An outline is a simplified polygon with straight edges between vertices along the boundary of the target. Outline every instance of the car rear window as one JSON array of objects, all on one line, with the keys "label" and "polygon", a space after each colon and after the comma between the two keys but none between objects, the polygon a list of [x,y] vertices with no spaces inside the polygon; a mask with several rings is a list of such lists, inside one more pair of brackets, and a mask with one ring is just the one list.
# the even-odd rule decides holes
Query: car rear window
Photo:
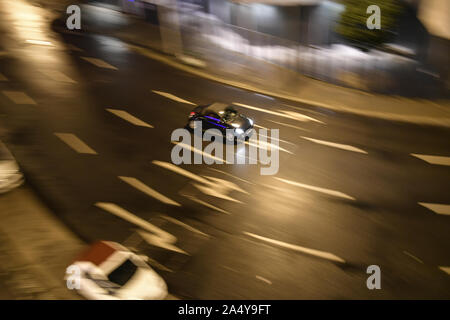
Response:
[{"label": "car rear window", "polygon": [[124,286],[132,277],[135,273],[138,267],[130,260],[128,258],[126,261],[108,275],[108,279],[112,282],[117,284],[121,286]]}]

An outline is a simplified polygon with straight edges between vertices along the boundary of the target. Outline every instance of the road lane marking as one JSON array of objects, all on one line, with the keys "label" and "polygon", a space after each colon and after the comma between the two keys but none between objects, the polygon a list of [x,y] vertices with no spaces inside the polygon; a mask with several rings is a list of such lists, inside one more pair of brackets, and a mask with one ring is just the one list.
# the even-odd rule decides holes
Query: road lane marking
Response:
[{"label": "road lane marking", "polygon": [[117,205],[113,203],[107,202],[96,202],[95,206],[137,226],[143,230],[136,230],[137,233],[147,242],[155,246],[182,253],[187,254],[185,251],[173,245],[177,240],[177,238],[171,234],[161,229],[126,210]]},{"label": "road lane marking", "polygon": [[147,127],[150,128],[154,128],[153,126],[141,120],[127,112],[123,110],[113,109],[107,108],[106,110],[123,119],[137,126]]},{"label": "road lane marking", "polygon": [[162,215],[161,217],[168,221],[180,226],[190,231],[204,236],[209,238],[210,236],[207,234],[185,223],[174,218],[170,217],[166,215]]},{"label": "road lane marking", "polygon": [[439,269],[450,275],[450,266],[439,266]]},{"label": "road lane marking", "polygon": [[153,93],[160,95],[172,100],[183,103],[192,105],[196,105],[195,103],[185,100],[174,95],[169,93],[160,91],[152,90]]},{"label": "road lane marking", "polygon": [[38,45],[53,46],[53,44],[49,41],[39,40],[35,40],[29,39],[31,40],[26,40],[26,43],[34,44]]},{"label": "road lane marking", "polygon": [[418,204],[425,207],[434,212],[437,214],[448,215],[450,215],[450,205],[433,203],[427,203],[419,202]]},{"label": "road lane marking", "polygon": [[36,105],[36,102],[30,97],[25,93],[20,91],[2,91],[2,93],[6,96],[12,101],[17,104],[23,104]]},{"label": "road lane marking", "polygon": [[420,263],[423,264],[423,261],[410,253],[406,251],[403,251],[404,254],[410,257]]},{"label": "road lane marking", "polygon": [[139,180],[133,177],[118,176],[118,178],[132,186],[142,192],[164,203],[171,205],[177,206],[181,206],[180,204],[173,200],[165,196],[153,189],[149,187]]},{"label": "road lane marking", "polygon": [[438,165],[443,165],[450,166],[450,157],[442,156],[425,155],[421,154],[411,154],[411,155],[427,162],[431,164]]},{"label": "road lane marking", "polygon": [[76,83],[76,81],[75,81],[61,72],[57,70],[41,70],[41,72],[51,79],[55,81],[61,82],[72,83]]},{"label": "road lane marking", "polygon": [[1,72],[0,74],[0,81],[9,81]]},{"label": "road lane marking", "polygon": [[229,212],[220,208],[208,203],[193,196],[183,194],[183,196],[184,196],[195,202],[205,206],[216,211],[229,215],[232,215]]},{"label": "road lane marking", "polygon": [[345,263],[345,260],[331,253],[308,248],[296,245],[291,244],[277,240],[272,239],[261,236],[248,232],[244,232],[245,235],[276,245],[285,248],[300,252],[317,257],[328,260],[341,263]]},{"label": "road lane marking", "polygon": [[257,143],[253,143],[250,141],[245,141],[245,144],[249,146],[253,146],[260,149],[270,151],[273,149],[276,149],[280,151],[285,152],[289,154],[293,154],[294,153],[290,151],[283,148],[278,145],[267,142],[268,141],[257,140]]},{"label": "road lane marking", "polygon": [[88,154],[97,154],[97,152],[90,147],[75,135],[74,134],[66,133],[54,133],[55,135],[70,147],[74,150],[79,153]]},{"label": "road lane marking", "polygon": [[231,177],[243,182],[253,185],[254,185],[254,183],[249,181],[236,176],[231,174],[224,171],[213,168],[208,167],[209,170],[215,171]]},{"label": "road lane marking", "polygon": [[279,112],[277,112],[248,105],[240,103],[234,102],[232,104],[252,110],[258,111],[290,119],[294,120],[303,121],[313,121],[321,123],[324,123],[320,121],[315,119],[308,116],[303,115],[296,112],[287,111],[279,110]]},{"label": "road lane marking", "polygon": [[344,150],[361,153],[367,154],[367,152],[359,148],[348,145],[330,142],[322,140],[315,139],[303,136],[300,137],[315,143],[332,147]]},{"label": "road lane marking", "polygon": [[299,187],[311,190],[330,195],[334,196],[351,200],[356,200],[355,198],[350,196],[346,194],[335,190],[327,189],[309,185],[304,184],[297,182],[284,179],[276,177],[273,177],[276,179],[285,183]]},{"label": "road lane marking", "polygon": [[195,153],[200,154],[204,157],[210,158],[211,159],[217,162],[223,162],[227,164],[231,164],[232,163],[222,158],[216,157],[210,154],[206,153],[201,150],[197,149],[194,147],[190,145],[175,141],[172,141],[172,143],[177,145],[183,148],[184,149],[189,150]]},{"label": "road lane marking", "polygon": [[82,57],[80,58],[98,67],[108,69],[117,70],[119,69],[115,67],[104,61],[100,59],[89,57]]},{"label": "road lane marking", "polygon": [[296,126],[288,124],[281,122],[279,122],[268,119],[268,121],[284,126],[296,129],[298,130],[307,131],[309,132],[311,130],[306,129]]},{"label": "road lane marking", "polygon": [[270,130],[271,129],[255,124],[254,123],[254,127],[262,129]]},{"label": "road lane marking", "polygon": [[255,278],[264,282],[270,285],[272,285],[272,282],[269,280],[261,276],[257,275],[256,274]]}]

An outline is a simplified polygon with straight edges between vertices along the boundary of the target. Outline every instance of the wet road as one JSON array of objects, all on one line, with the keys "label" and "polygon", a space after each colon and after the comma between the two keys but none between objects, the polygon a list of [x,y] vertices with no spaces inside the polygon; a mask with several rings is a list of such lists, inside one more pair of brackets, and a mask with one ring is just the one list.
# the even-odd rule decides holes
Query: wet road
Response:
[{"label": "wet road", "polygon": [[[450,298],[450,215],[450,154],[448,129],[416,126],[357,117],[263,96],[196,77],[147,58],[117,39],[80,33],[73,35],[55,33],[50,29],[51,13],[24,1],[3,1],[0,5],[0,120],[2,136],[35,186],[49,202],[63,221],[87,241],[102,239],[118,241],[149,256],[152,265],[165,278],[173,295],[185,298],[211,299]],[[273,176],[260,175],[261,165],[171,165],[171,131],[185,126],[192,105],[216,102],[237,103],[239,110],[253,118],[258,126],[280,130],[279,172]],[[366,267],[377,264],[381,269],[381,290],[368,290]],[[443,156],[439,160],[416,157],[411,154]]]}]

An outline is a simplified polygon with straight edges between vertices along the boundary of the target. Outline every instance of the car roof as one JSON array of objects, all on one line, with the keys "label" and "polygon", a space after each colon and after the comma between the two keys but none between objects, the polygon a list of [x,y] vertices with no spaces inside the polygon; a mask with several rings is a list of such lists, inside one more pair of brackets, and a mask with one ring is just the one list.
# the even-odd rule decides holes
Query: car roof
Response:
[{"label": "car roof", "polygon": [[220,112],[218,111],[223,111],[228,107],[231,105],[225,103],[215,102],[217,103],[213,103],[206,108],[205,107],[205,111],[212,111],[218,113]]}]

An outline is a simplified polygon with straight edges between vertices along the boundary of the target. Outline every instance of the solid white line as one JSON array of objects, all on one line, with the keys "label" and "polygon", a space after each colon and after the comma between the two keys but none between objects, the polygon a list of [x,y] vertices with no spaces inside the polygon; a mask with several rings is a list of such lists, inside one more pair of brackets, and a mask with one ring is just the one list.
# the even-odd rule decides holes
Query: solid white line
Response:
[{"label": "solid white line", "polygon": [[149,243],[159,247],[174,251],[179,252],[186,254],[186,252],[177,247],[173,245],[177,240],[177,238],[171,234],[159,228],[115,204],[107,202],[98,202],[94,205],[102,209],[135,225],[144,230],[145,230],[151,233],[144,232],[141,230],[135,230],[143,239]]},{"label": "solid white line", "polygon": [[280,110],[277,112],[248,105],[240,103],[233,102],[233,104],[242,107],[249,109],[266,113],[294,120],[303,121],[313,121],[321,123],[324,123],[322,122],[313,118],[295,112]]},{"label": "solid white line", "polygon": [[268,121],[284,126],[300,130],[305,131],[309,131],[311,130],[306,129],[296,126],[280,122],[275,121],[268,119]]},{"label": "solid white line", "polygon": [[261,276],[256,275],[256,277],[255,275],[256,279],[260,280],[270,285],[273,283],[269,280]]},{"label": "solid white line", "polygon": [[227,211],[213,205],[199,199],[193,196],[186,195],[182,195],[192,200],[193,201],[205,206],[216,211],[226,214],[231,215],[229,214],[232,214]]},{"label": "solid white line", "polygon": [[42,70],[40,71],[51,79],[55,81],[61,82],[72,83],[76,83],[76,81],[75,81],[61,72],[57,70]]},{"label": "solid white line", "polygon": [[81,57],[81,59],[83,59],[98,67],[107,69],[118,70],[117,68],[104,61],[100,59],[89,57]]},{"label": "solid white line", "polygon": [[411,154],[411,155],[427,162],[431,164],[439,165],[443,165],[450,166],[450,157],[442,156],[425,155],[419,154]]},{"label": "solid white line", "polygon": [[449,215],[450,215],[450,205],[441,204],[431,203],[427,203],[419,202],[419,205],[423,206],[436,213],[436,214]]},{"label": "solid white line", "polygon": [[246,232],[243,233],[246,234],[246,235],[275,245],[293,250],[314,256],[324,259],[342,263],[345,263],[345,260],[331,253],[317,250],[303,247],[268,238],[257,235],[252,233]]},{"label": "solid white line", "polygon": [[20,91],[2,91],[2,93],[6,96],[12,101],[17,104],[26,104],[35,105],[36,103],[34,100],[25,93]]},{"label": "solid white line", "polygon": [[151,188],[146,185],[137,179],[133,177],[118,176],[118,178],[132,186],[142,192],[164,203],[171,205],[177,206],[181,206],[180,204],[165,196]]},{"label": "solid white line", "polygon": [[54,133],[55,135],[70,147],[74,150],[79,153],[90,154],[97,154],[97,152],[90,147],[76,136],[76,135],[68,133]]},{"label": "solid white line", "polygon": [[152,90],[152,92],[165,97],[172,100],[183,103],[192,105],[196,105],[195,103],[185,100],[176,96],[172,94],[160,91]]},{"label": "solid white line", "polygon": [[125,111],[124,110],[112,109],[107,108],[106,110],[123,119],[137,126],[147,127],[150,128],[154,128],[153,126],[141,120]]},{"label": "solid white line", "polygon": [[439,269],[450,275],[450,267],[448,266],[439,266]]},{"label": "solid white line", "polygon": [[359,148],[348,145],[330,142],[322,140],[315,139],[307,137],[301,136],[301,138],[308,140],[315,143],[324,145],[332,147],[349,151],[367,154],[367,152]]},{"label": "solid white line", "polygon": [[330,195],[334,196],[351,200],[356,200],[356,199],[344,193],[337,191],[329,189],[322,188],[308,185],[297,182],[292,181],[276,177],[273,177],[276,179],[285,183],[303,188],[311,190]]},{"label": "solid white line", "polygon": [[8,81],[8,80],[4,75],[0,73],[0,81]]},{"label": "solid white line", "polygon": [[206,237],[210,237],[209,235],[187,224],[174,218],[164,215],[160,216],[168,221],[180,226],[188,230],[198,234],[202,235]]},{"label": "solid white line", "polygon": [[172,141],[172,143],[178,145],[183,148],[191,151],[198,154],[202,154],[203,156],[214,160],[215,161],[221,161],[226,163],[227,164],[232,164],[228,161],[224,160],[224,159],[213,156],[207,153],[205,153],[201,150],[194,148],[193,146],[178,142],[174,141]]}]

